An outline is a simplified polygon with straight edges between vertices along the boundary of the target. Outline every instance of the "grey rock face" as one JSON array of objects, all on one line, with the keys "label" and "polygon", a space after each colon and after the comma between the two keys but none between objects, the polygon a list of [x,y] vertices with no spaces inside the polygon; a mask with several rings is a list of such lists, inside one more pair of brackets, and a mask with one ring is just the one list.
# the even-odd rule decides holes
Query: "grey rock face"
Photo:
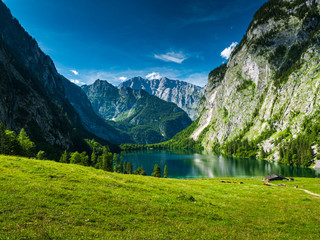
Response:
[{"label": "grey rock face", "polygon": [[275,132],[271,137],[259,144],[265,151],[274,150],[271,158],[278,160],[278,145],[274,146],[274,141],[280,132],[288,128],[296,138],[300,133],[305,119],[313,119],[319,109],[320,63],[319,57],[320,53],[320,22],[319,1],[278,1],[267,2],[255,15],[245,36],[228,61],[225,71],[217,71],[210,76],[203,100],[200,105],[199,112],[199,125],[191,137],[196,140],[206,128],[205,136],[202,141],[203,146],[211,150],[216,143],[222,144],[233,139],[241,133],[247,126],[251,126],[245,134],[245,138],[252,140],[260,136],[263,131],[274,128]]},{"label": "grey rock face", "polygon": [[172,80],[165,78],[150,80],[144,79],[140,77],[135,77],[120,84],[119,88],[125,87],[129,87],[136,90],[144,90],[150,94],[158,97],[163,100],[177,104],[177,106],[183,109],[189,116],[192,120],[196,120],[198,107],[203,94],[204,89],[198,86],[185,82],[176,80]]}]

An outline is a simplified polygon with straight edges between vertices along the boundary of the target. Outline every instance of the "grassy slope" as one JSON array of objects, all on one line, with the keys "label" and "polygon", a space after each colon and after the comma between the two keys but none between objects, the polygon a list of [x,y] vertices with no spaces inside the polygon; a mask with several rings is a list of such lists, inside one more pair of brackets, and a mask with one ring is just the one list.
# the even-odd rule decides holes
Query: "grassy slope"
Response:
[{"label": "grassy slope", "polygon": [[[294,185],[303,185],[305,189],[320,194],[320,179],[297,179],[287,187],[264,186],[258,179],[241,179],[245,184],[236,184],[220,183],[218,179],[178,180],[115,174],[76,165],[69,165],[46,161],[31,160],[23,158],[0,156],[0,239],[147,239],[318,239],[320,235],[319,223],[320,219],[320,198],[295,189]],[[194,196],[194,202],[189,196]]]}]

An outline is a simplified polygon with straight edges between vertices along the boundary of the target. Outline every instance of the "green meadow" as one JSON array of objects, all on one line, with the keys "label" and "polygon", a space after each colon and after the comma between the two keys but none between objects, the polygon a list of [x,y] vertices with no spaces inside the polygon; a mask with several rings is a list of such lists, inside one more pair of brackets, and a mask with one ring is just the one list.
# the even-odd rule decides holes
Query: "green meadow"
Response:
[{"label": "green meadow", "polygon": [[320,197],[305,193],[301,188],[320,195],[320,179],[296,178],[294,182],[286,182],[286,187],[276,186],[285,182],[274,182],[272,186],[263,185],[261,178],[222,178],[233,183],[223,183],[218,179],[179,180],[111,173],[89,167],[16,157],[0,156],[0,239],[320,239]]}]

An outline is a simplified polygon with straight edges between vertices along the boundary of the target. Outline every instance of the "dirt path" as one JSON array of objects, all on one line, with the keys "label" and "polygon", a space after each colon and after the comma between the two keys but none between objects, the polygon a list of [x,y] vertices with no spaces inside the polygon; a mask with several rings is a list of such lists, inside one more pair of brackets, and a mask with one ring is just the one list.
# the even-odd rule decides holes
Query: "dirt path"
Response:
[{"label": "dirt path", "polygon": [[320,195],[309,191],[304,189],[299,189],[298,187],[298,189],[303,191],[311,195],[315,196],[320,197]]},{"label": "dirt path", "polygon": [[[320,195],[312,192],[308,190],[300,188],[295,188],[295,189],[304,191],[305,192],[311,195],[318,197],[320,197]],[[268,183],[272,186],[278,186],[278,185],[270,183]]]}]

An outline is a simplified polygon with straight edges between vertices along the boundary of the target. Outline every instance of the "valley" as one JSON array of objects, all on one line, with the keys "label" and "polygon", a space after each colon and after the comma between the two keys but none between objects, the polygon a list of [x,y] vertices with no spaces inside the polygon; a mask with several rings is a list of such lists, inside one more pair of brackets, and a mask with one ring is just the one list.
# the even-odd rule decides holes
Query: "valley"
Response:
[{"label": "valley", "polygon": [[[30,1],[30,6],[16,1],[0,1],[0,239],[268,239],[318,239],[320,235],[319,223],[320,219],[320,111],[319,107],[320,69],[320,0],[265,0],[254,2],[249,0],[224,2],[203,0],[187,2],[165,0],[134,3],[126,1],[77,2],[44,0],[40,2]],[[290,181],[265,182],[265,177],[272,174],[291,177]],[[227,41],[232,43],[221,52]],[[233,41],[241,35],[240,43]]]}]

